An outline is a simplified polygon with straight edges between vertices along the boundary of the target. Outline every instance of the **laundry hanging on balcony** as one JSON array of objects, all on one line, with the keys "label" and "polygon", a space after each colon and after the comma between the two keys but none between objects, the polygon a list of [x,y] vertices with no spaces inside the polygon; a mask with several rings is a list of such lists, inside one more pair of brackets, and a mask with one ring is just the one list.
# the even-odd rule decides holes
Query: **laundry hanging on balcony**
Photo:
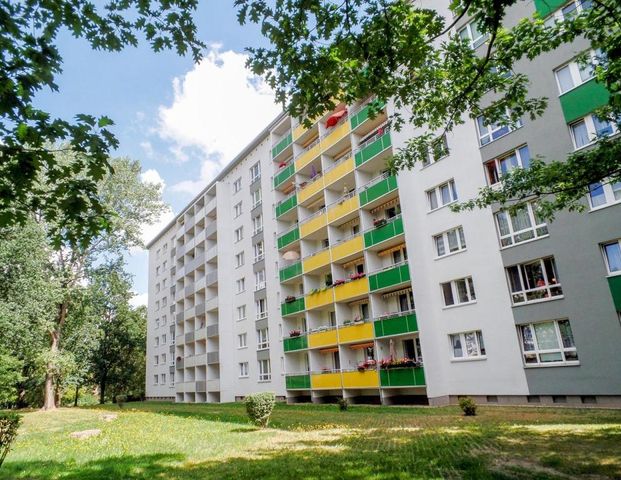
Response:
[{"label": "laundry hanging on balcony", "polygon": [[347,114],[347,109],[344,109],[331,115],[326,122],[326,127],[332,127],[336,125],[343,116]]}]

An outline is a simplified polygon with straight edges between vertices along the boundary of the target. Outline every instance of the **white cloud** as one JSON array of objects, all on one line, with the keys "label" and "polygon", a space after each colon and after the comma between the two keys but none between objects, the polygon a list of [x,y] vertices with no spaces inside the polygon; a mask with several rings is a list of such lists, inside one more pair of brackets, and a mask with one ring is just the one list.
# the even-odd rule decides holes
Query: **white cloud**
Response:
[{"label": "white cloud", "polygon": [[147,183],[157,184],[161,185],[162,191],[165,187],[165,183],[163,179],[159,173],[156,169],[149,169],[141,173],[140,177],[142,182]]},{"label": "white cloud", "polygon": [[154,155],[154,150],[152,145],[151,142],[147,141],[142,141],[144,142],[140,142],[140,146],[143,150],[148,158],[152,158]]},{"label": "white cloud", "polygon": [[228,50],[221,53],[218,46],[214,46],[201,62],[186,74],[173,80],[174,100],[170,106],[159,106],[159,116],[158,133],[161,138],[172,142],[171,153],[181,162],[200,156],[202,163],[199,178],[183,181],[171,186],[171,191],[195,194],[211,180],[219,170],[244,148],[281,110],[275,103],[273,93],[263,81],[252,74],[245,66],[247,55]]},{"label": "white cloud", "polygon": [[134,307],[145,306],[147,306],[148,299],[148,295],[149,294],[145,293],[140,294],[134,293],[134,295],[129,301],[130,305]]},{"label": "white cloud", "polygon": [[[143,224],[141,228],[141,239],[146,246],[157,234],[161,232],[164,228],[174,217],[173,209],[167,208],[153,224]],[[142,172],[140,176],[142,182],[155,184],[160,186],[162,193],[166,186],[165,182],[159,173],[156,169],[147,169],[146,171]],[[139,247],[130,250],[130,253],[135,253],[144,250]]]}]

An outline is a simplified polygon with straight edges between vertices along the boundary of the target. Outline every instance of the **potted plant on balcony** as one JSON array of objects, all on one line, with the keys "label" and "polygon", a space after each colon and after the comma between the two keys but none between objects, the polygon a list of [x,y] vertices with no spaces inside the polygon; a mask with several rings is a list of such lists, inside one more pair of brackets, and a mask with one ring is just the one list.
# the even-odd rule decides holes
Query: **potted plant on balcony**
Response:
[{"label": "potted plant on balcony", "polygon": [[359,324],[364,322],[364,321],[360,315],[356,315],[353,320],[354,325],[355,324]]},{"label": "potted plant on balcony", "polygon": [[377,228],[381,227],[387,224],[387,220],[384,218],[380,218],[378,219],[374,219],[373,222],[374,227]]},{"label": "potted plant on balcony", "polygon": [[285,303],[294,303],[292,302],[296,301],[296,297],[291,295],[290,295],[285,298]]},{"label": "potted plant on balcony", "polygon": [[322,367],[322,374],[326,374],[331,373],[331,369],[327,367]]},{"label": "potted plant on balcony", "polygon": [[301,330],[297,329],[294,329],[289,332],[290,337],[299,337],[301,334]]},{"label": "potted plant on balcony", "polygon": [[346,283],[347,282],[343,279],[338,279],[333,282],[333,286],[338,286]]},{"label": "potted plant on balcony", "polygon": [[363,272],[355,272],[357,273],[350,274],[350,280],[357,280],[365,277],[366,274]]}]

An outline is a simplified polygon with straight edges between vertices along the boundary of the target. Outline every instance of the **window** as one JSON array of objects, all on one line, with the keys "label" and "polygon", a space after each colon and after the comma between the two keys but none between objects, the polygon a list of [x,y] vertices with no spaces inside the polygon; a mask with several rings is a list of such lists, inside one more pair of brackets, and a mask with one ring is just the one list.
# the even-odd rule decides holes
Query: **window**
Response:
[{"label": "window", "polygon": [[160,283],[157,283],[155,287],[156,293],[159,293],[160,291]]},{"label": "window", "polygon": [[447,182],[438,186],[433,189],[426,192],[427,193],[429,210],[432,211],[456,201],[458,197],[454,181],[452,179]]},{"label": "window", "polygon": [[563,294],[555,264],[554,257],[548,257],[535,260],[530,262],[506,268],[513,305],[550,300]]},{"label": "window", "polygon": [[476,301],[476,297],[473,284],[472,277],[466,277],[441,284],[445,306],[450,306],[470,303]]},{"label": "window", "polygon": [[237,291],[238,294],[244,292],[245,290],[245,278],[241,278],[236,281],[236,285]]},{"label": "window", "polygon": [[265,278],[265,270],[262,270],[255,272],[255,290],[257,290],[264,289],[266,285]]},{"label": "window", "polygon": [[235,242],[238,242],[242,240],[243,238],[243,227],[240,227],[234,231],[234,234]]},{"label": "window", "polygon": [[161,251],[160,253],[160,249],[157,249],[156,254],[156,259],[159,259],[160,255]]},{"label": "window", "polygon": [[240,177],[233,182],[233,193],[236,193],[240,191],[241,190],[242,182],[241,177]]},{"label": "window", "polygon": [[166,383],[166,375],[167,374],[163,373],[161,375],[161,382],[159,382],[163,385],[167,384]]},{"label": "window", "polygon": [[471,21],[458,32],[459,37],[463,40],[468,41],[472,48],[476,48],[484,43],[488,39],[488,34],[481,33],[476,21]]},{"label": "window", "polygon": [[621,201],[621,181],[614,183],[597,183],[589,185],[589,192],[588,196],[591,209],[596,209],[608,205],[617,203]]},{"label": "window", "polygon": [[[398,249],[392,251],[392,259],[393,265],[400,264],[408,259],[407,249],[404,245],[399,247],[394,247]],[[359,264],[362,268],[356,273],[364,273],[364,264]]]},{"label": "window", "polygon": [[410,288],[409,291],[398,295],[398,299],[399,309],[400,312],[406,312],[414,309],[415,307],[412,290]]},{"label": "window", "polygon": [[518,332],[522,349],[525,365],[541,365],[553,363],[575,363],[579,361],[569,320],[565,319],[524,325],[518,326]]},{"label": "window", "polygon": [[427,166],[440,160],[445,157],[449,154],[449,150],[446,135],[444,134],[432,142],[430,150],[425,158],[423,159],[422,164],[423,166]]},{"label": "window", "polygon": [[257,180],[261,177],[261,174],[260,163],[258,162],[251,166],[250,171],[251,183]]},{"label": "window", "polygon": [[167,260],[163,261],[162,268],[162,270],[166,270],[167,266],[167,261],[165,261]]},{"label": "window", "polygon": [[613,275],[621,274],[621,239],[602,245],[602,249],[604,254],[604,257],[609,274],[615,274]]},{"label": "window", "polygon": [[245,378],[249,376],[248,366],[248,362],[243,362],[239,363],[239,377],[241,378]]},{"label": "window", "polygon": [[161,360],[162,364],[166,364],[167,355],[165,353],[161,355]]},{"label": "window", "polygon": [[167,305],[167,297],[163,297],[162,300],[162,307],[166,307]]},{"label": "window", "polygon": [[576,150],[595,143],[598,138],[605,137],[618,133],[618,129],[615,123],[604,119],[601,119],[594,114],[591,114],[569,125],[573,143]]},{"label": "window", "polygon": [[479,141],[481,146],[488,144],[501,137],[522,126],[521,120],[517,121],[516,125],[505,125],[498,123],[490,123],[482,116],[477,117],[477,126],[479,134]]},{"label": "window", "polygon": [[500,211],[495,214],[496,223],[499,235],[501,248],[514,245],[548,235],[548,229],[547,225],[543,220],[539,218],[536,212],[536,204],[532,203],[528,203],[510,213],[509,211]]},{"label": "window", "polygon": [[573,0],[563,7],[557,10],[545,20],[544,24],[548,27],[553,27],[556,22],[560,22],[566,19],[569,19],[578,14],[578,13],[591,8],[592,0]]},{"label": "window", "polygon": [[160,266],[157,266],[156,269],[156,276],[159,276],[160,274]]},{"label": "window", "polygon": [[262,198],[261,191],[260,189],[253,191],[251,195],[252,199],[252,208],[254,208],[260,205],[261,203]]},{"label": "window", "polygon": [[238,334],[238,348],[246,348],[247,346],[247,333],[241,333],[243,334]]},{"label": "window", "polygon": [[256,318],[259,319],[266,318],[267,316],[267,306],[266,299],[259,299],[255,301],[256,313]]},{"label": "window", "polygon": [[162,281],[162,288],[166,288],[167,283],[167,279],[165,277]]},{"label": "window", "polygon": [[466,249],[466,243],[463,229],[461,226],[437,235],[433,237],[437,257],[443,257]]},{"label": "window", "polygon": [[530,165],[530,155],[528,146],[524,145],[505,155],[485,163],[485,168],[488,184],[491,185],[498,183],[504,175],[516,168],[528,168]]},{"label": "window", "polygon": [[241,252],[235,255],[236,268],[238,268],[244,265],[244,252]]},{"label": "window", "polygon": [[238,218],[242,213],[242,202],[238,202],[234,207],[234,218]]},{"label": "window", "polygon": [[253,248],[254,248],[254,261],[255,263],[264,259],[264,245],[263,241],[260,241],[255,244]]},{"label": "window", "polygon": [[569,63],[555,70],[555,74],[559,90],[560,95],[592,79],[594,75],[595,68],[600,61],[601,56],[601,52],[590,51],[586,53],[586,58],[575,59]]},{"label": "window", "polygon": [[242,305],[237,307],[237,319],[238,321],[245,320],[246,318],[246,305]]},{"label": "window", "polygon": [[260,360],[258,361],[259,373],[258,380],[261,381],[267,381],[271,380],[271,371],[270,360],[268,359],[266,360]]},{"label": "window", "polygon": [[159,377],[159,375],[155,374],[154,377],[154,385],[158,385]]},{"label": "window", "polygon": [[485,356],[486,352],[481,331],[471,331],[462,333],[449,335],[452,349],[453,357],[455,359],[480,358]]},{"label": "window", "polygon": [[263,328],[265,329],[258,329],[257,332],[257,350],[261,350],[269,348],[269,339],[268,328]]},{"label": "window", "polygon": [[259,233],[263,230],[263,219],[262,214],[260,214],[252,218],[253,226],[253,235],[255,235]]},{"label": "window", "polygon": [[155,366],[159,365],[159,357],[160,356],[156,355],[154,357],[154,364]]},{"label": "window", "polygon": [[169,376],[170,381],[170,385],[171,387],[174,386],[174,372],[171,372]]},{"label": "window", "polygon": [[154,340],[155,340],[155,347],[158,347],[159,345],[159,341],[160,341],[159,337],[156,336]]},{"label": "window", "polygon": [[164,345],[166,344],[167,340],[166,334],[163,334],[161,337],[161,344]]}]

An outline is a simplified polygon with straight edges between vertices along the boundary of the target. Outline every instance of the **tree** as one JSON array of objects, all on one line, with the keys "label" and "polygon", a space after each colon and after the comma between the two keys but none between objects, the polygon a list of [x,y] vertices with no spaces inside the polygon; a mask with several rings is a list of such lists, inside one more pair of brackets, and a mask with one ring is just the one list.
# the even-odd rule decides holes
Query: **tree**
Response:
[{"label": "tree", "polygon": [[[119,145],[109,127],[114,124],[110,118],[79,114],[73,122],[52,116],[36,106],[36,94],[45,88],[57,91],[56,78],[62,68],[62,58],[56,46],[58,33],[66,28],[73,37],[85,39],[94,50],[119,51],[128,46],[136,46],[142,37],[155,52],[173,48],[180,56],[190,53],[195,61],[200,60],[204,45],[196,37],[196,26],[192,17],[199,0],[137,0],[94,2],[83,0],[61,0],[53,2],[38,0],[0,0],[0,227],[24,223],[34,211],[50,225],[50,233],[57,242],[85,243],[104,229],[114,228],[108,217],[114,214],[97,194],[98,185],[110,174],[112,166],[109,161],[109,151]],[[73,152],[73,163],[58,163],[58,149]],[[61,228],[63,217],[72,222],[73,228]],[[42,171],[47,179],[46,185],[39,182]],[[53,147],[60,142],[66,143],[63,147]]]},{"label": "tree", "polygon": [[[615,0],[582,0],[583,8],[559,22],[546,22],[536,14],[533,18],[523,18],[513,25],[504,25],[509,10],[518,0],[453,0],[447,13],[421,7],[410,0],[276,0],[272,2],[257,0],[236,0],[239,23],[255,22],[272,46],[249,48],[249,64],[255,73],[265,77],[291,115],[309,120],[330,111],[341,101],[349,103],[375,95],[379,101],[371,105],[371,115],[377,113],[377,106],[391,98],[397,110],[391,119],[391,128],[400,129],[406,122],[422,130],[391,161],[392,170],[408,169],[426,156],[439,132],[449,131],[466,119],[483,115],[489,123],[515,124],[520,118],[540,116],[547,106],[547,98],[530,98],[528,77],[512,69],[518,62],[529,60],[581,37],[586,37],[599,52],[595,67],[595,77],[610,91],[609,104],[597,113],[613,121],[621,119],[621,3]],[[484,189],[478,197],[458,207],[463,209],[489,205],[496,202],[512,204],[516,208],[528,199],[537,198],[541,216],[550,218],[560,209],[583,210],[581,200],[593,182],[621,180],[621,146],[618,141],[600,141],[594,148],[570,155],[568,159],[537,160],[532,168],[503,177],[503,189]],[[486,36],[486,46],[480,50],[473,50],[467,41],[449,33],[454,25],[465,17],[475,19],[482,35]],[[489,99],[489,92],[494,92],[493,101]]]}]

